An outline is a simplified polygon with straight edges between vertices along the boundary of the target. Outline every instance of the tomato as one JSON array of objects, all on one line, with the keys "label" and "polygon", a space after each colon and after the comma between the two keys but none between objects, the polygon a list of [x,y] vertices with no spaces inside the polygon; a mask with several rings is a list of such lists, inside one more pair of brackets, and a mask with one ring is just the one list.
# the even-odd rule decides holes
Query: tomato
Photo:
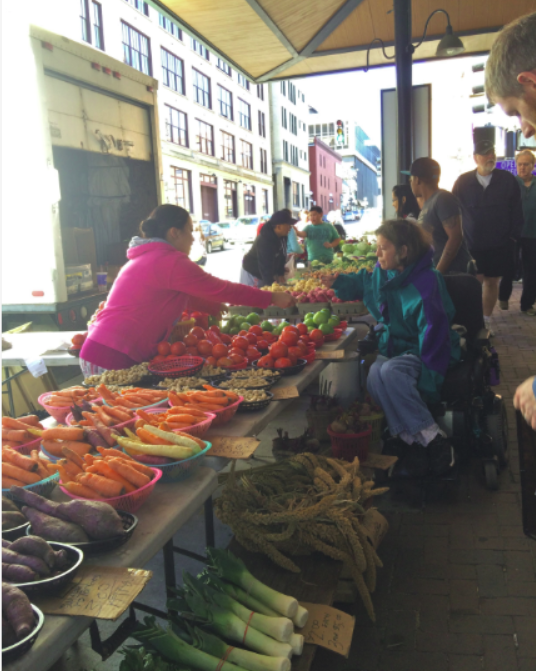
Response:
[{"label": "tomato", "polygon": [[152,359],[152,363],[154,363],[161,362],[166,360],[166,355],[162,355],[160,354],[158,355]]},{"label": "tomato", "polygon": [[257,348],[260,350],[267,350],[268,348],[268,342],[264,339],[259,339],[257,342]]},{"label": "tomato", "polygon": [[213,345],[221,344],[222,342],[221,338],[215,333],[211,331],[207,331],[206,335],[206,339],[210,341]]},{"label": "tomato", "polygon": [[84,343],[86,339],[87,335],[88,334],[75,334],[72,339],[71,341],[74,347],[76,348],[80,348]]},{"label": "tomato", "polygon": [[276,339],[274,335],[269,331],[263,331],[262,334],[263,338],[269,343],[274,341]]},{"label": "tomato", "polygon": [[172,344],[170,349],[172,354],[176,356],[181,356],[185,354],[186,348],[183,342],[176,342]]},{"label": "tomato", "polygon": [[200,355],[204,357],[211,356],[214,345],[208,340],[204,339],[199,341],[197,348]]},{"label": "tomato", "polygon": [[232,339],[232,343],[234,347],[238,347],[246,351],[250,343],[249,342],[247,338],[241,336],[237,336]]},{"label": "tomato", "polygon": [[159,343],[158,342],[157,348],[158,354],[164,356],[165,356],[169,355],[171,350],[170,345],[168,342],[164,341]]},{"label": "tomato", "polygon": [[230,347],[228,351],[228,356],[230,356],[232,354],[243,356],[244,356],[244,352],[246,351],[238,347]]},{"label": "tomato", "polygon": [[280,357],[282,358],[277,358],[275,362],[275,368],[286,368],[291,367],[292,363],[290,359],[285,357]]},{"label": "tomato", "polygon": [[275,343],[270,347],[270,353],[273,358],[277,359],[288,356],[288,348],[286,344],[279,341]]},{"label": "tomato", "polygon": [[266,355],[257,360],[257,365],[258,367],[267,368],[274,368],[275,361],[274,360],[271,356],[267,355]]},{"label": "tomato", "polygon": [[189,334],[194,336],[199,340],[201,340],[205,338],[205,332],[201,327],[197,326],[194,326],[189,332]]},{"label": "tomato", "polygon": [[231,359],[226,357],[222,357],[222,358],[217,359],[217,366],[226,368],[232,366],[233,364]]},{"label": "tomato", "polygon": [[289,353],[289,357],[288,357],[291,362],[291,365],[294,366],[298,363],[298,361],[297,357],[291,356]]},{"label": "tomato", "polygon": [[242,331],[239,331],[238,336],[243,337],[247,336],[248,335],[248,331],[244,330],[240,330]]},{"label": "tomato", "polygon": [[280,341],[284,343],[288,346],[291,347],[296,345],[298,341],[299,337],[297,333],[292,332],[284,330],[279,339]]},{"label": "tomato", "polygon": [[250,327],[249,332],[257,336],[261,336],[263,332],[261,327],[258,325],[254,325]]},{"label": "tomato", "polygon": [[198,347],[187,347],[185,353],[185,354],[193,356],[199,356],[199,354],[197,348]]},{"label": "tomato", "polygon": [[290,325],[283,328],[282,333],[286,333],[291,332],[289,333],[294,333],[299,336],[300,333],[298,328],[297,327],[293,325]]},{"label": "tomato", "polygon": [[297,328],[301,336],[302,335],[306,335],[308,331],[308,330],[307,326],[303,323],[301,323],[297,325]]},{"label": "tomato", "polygon": [[251,333],[247,333],[245,337],[247,338],[248,342],[252,345],[256,345],[258,340],[256,335]]},{"label": "tomato", "polygon": [[289,347],[288,353],[289,357],[297,359],[302,358],[303,356],[306,352],[306,347],[305,350],[299,347],[295,346],[293,347]]},{"label": "tomato", "polygon": [[315,341],[323,340],[324,336],[321,330],[319,329],[313,329],[309,335],[309,336],[311,340],[317,342]]},{"label": "tomato", "polygon": [[190,333],[184,337],[184,344],[185,344],[187,348],[189,348],[197,346],[198,340],[196,336]]},{"label": "tomato", "polygon": [[208,329],[209,322],[208,315],[202,313],[197,311],[193,311],[190,317],[195,320],[196,326],[200,327],[205,330]]},{"label": "tomato", "polygon": [[206,358],[205,362],[207,365],[216,366],[217,364],[217,360],[212,356],[210,356]]},{"label": "tomato", "polygon": [[222,334],[219,336],[223,344],[228,345],[230,345],[232,341],[232,337],[230,335],[226,334]]},{"label": "tomato", "polygon": [[228,353],[228,347],[220,343],[213,346],[212,351],[212,356],[218,359],[223,358],[221,357],[226,357]]},{"label": "tomato", "polygon": [[233,365],[237,365],[242,364],[244,363],[245,357],[240,355],[235,354],[231,354],[228,358],[230,359]]},{"label": "tomato", "polygon": [[220,328],[216,325],[211,325],[208,330],[215,333],[219,336],[221,335]]},{"label": "tomato", "polygon": [[302,342],[307,345],[310,341],[310,339],[309,335],[305,334],[304,334],[300,336],[298,343],[301,342]]},{"label": "tomato", "polygon": [[251,359],[256,360],[260,358],[261,354],[256,347],[249,347],[246,352],[246,357],[247,355],[248,360]]},{"label": "tomato", "polygon": [[165,357],[166,362],[167,361],[174,360],[176,359],[176,356],[172,354],[170,354]]}]

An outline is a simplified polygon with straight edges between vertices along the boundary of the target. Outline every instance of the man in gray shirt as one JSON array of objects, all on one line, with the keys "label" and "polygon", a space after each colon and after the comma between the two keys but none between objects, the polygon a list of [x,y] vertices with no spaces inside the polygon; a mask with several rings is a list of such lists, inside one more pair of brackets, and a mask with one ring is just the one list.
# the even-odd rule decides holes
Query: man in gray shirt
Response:
[{"label": "man in gray shirt", "polygon": [[434,160],[430,158],[419,158],[414,161],[410,170],[403,173],[411,175],[411,188],[417,199],[422,198],[423,204],[418,221],[432,236],[433,240],[434,254],[433,260],[437,268],[442,274],[466,272],[471,258],[463,238],[460,206],[456,198],[449,192],[438,187],[441,172],[440,165]]}]

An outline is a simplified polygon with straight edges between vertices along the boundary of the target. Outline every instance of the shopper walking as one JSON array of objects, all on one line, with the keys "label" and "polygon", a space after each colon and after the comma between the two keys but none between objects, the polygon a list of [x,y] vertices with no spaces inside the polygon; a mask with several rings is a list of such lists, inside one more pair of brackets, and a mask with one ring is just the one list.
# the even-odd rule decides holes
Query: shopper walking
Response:
[{"label": "shopper walking", "polygon": [[462,174],[456,181],[453,188],[453,194],[459,199],[462,209],[462,220],[463,230],[470,252],[476,262],[477,277],[483,286],[483,311],[486,324],[490,328],[490,319],[498,298],[500,280],[506,273],[511,272],[514,259],[516,241],[520,236],[523,225],[523,217],[520,188],[514,176],[508,172],[496,168],[496,157],[493,143],[487,140],[481,140],[475,144],[474,151],[475,170]]},{"label": "shopper walking", "polygon": [[341,241],[340,236],[332,224],[323,221],[323,211],[321,207],[317,206],[313,206],[309,212],[309,216],[310,224],[305,227],[303,231],[297,231],[298,237],[305,238],[305,242],[308,259],[308,262],[317,261],[328,264],[333,260],[334,254],[334,249],[337,248]]},{"label": "shopper walking", "polygon": [[413,162],[410,171],[402,171],[406,174],[411,175],[410,180],[411,189],[417,200],[422,198],[423,202],[418,221],[432,236],[434,252],[433,261],[438,271],[444,274],[456,272],[467,272],[468,265],[471,259],[463,238],[460,207],[456,199],[450,192],[439,188],[441,169],[439,163],[430,158],[419,158]]}]

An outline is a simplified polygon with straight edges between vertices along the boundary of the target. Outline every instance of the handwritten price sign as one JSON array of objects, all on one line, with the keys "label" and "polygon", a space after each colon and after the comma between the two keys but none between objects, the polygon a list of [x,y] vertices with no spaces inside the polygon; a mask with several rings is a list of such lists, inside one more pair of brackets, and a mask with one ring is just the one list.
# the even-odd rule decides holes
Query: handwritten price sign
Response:
[{"label": "handwritten price sign", "polygon": [[282,387],[273,389],[271,393],[273,394],[273,400],[284,400],[291,399],[299,397],[299,392],[296,386],[289,386],[287,387]]},{"label": "handwritten price sign", "polygon": [[333,351],[317,351],[315,356],[316,360],[341,360],[345,358],[345,350],[335,350]]},{"label": "handwritten price sign", "polygon": [[216,436],[209,438],[212,444],[212,448],[208,453],[209,456],[217,456],[232,459],[245,459],[251,456],[257,448],[260,442],[257,438],[250,437]]},{"label": "handwritten price sign", "polygon": [[299,631],[305,638],[305,643],[319,645],[342,655],[348,658],[355,624],[355,618],[341,611],[326,605],[306,603],[301,603],[309,612],[309,618],[306,625]]},{"label": "handwritten price sign", "polygon": [[34,599],[45,614],[85,616],[95,618],[115,620],[124,612],[145,586],[152,576],[152,572],[138,569],[111,567],[102,567],[87,565],[81,567],[72,582],[59,594],[41,597]]}]

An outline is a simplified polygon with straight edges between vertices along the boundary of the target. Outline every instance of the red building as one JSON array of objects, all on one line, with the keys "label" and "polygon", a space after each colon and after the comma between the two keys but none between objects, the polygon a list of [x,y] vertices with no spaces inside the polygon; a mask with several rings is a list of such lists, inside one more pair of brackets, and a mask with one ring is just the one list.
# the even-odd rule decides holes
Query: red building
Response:
[{"label": "red building", "polygon": [[310,185],[311,194],[311,204],[319,205],[325,213],[334,210],[340,209],[341,205],[342,185],[342,179],[339,167],[342,163],[342,157],[316,136],[313,142],[308,145],[309,155]]}]

